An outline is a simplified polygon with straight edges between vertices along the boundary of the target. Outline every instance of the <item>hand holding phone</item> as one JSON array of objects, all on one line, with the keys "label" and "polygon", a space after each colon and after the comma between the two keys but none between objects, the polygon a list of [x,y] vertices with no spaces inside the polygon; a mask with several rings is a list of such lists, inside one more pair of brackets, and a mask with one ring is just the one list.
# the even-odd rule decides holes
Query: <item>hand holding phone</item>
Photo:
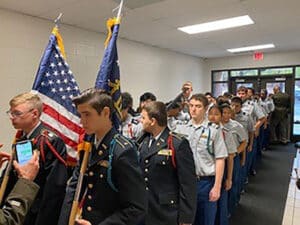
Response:
[{"label": "hand holding phone", "polygon": [[34,153],[29,161],[23,165],[21,165],[15,161],[13,163],[19,177],[22,178],[32,181],[35,179],[39,171],[39,159],[38,152],[36,151],[34,151]]},{"label": "hand holding phone", "polygon": [[24,165],[26,163],[32,158],[33,152],[33,148],[32,141],[28,140],[24,140],[26,141],[17,142],[15,146],[16,154],[16,159],[20,165]]}]

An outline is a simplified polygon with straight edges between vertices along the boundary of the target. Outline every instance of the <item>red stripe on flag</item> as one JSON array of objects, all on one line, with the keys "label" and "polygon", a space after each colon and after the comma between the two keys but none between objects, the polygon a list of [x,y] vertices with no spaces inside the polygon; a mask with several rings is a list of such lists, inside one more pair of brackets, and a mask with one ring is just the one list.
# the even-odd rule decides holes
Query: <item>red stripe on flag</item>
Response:
[{"label": "red stripe on flag", "polygon": [[70,165],[76,166],[77,162],[77,159],[72,157],[68,155],[67,156],[67,163],[72,164]]},{"label": "red stripe on flag", "polygon": [[58,112],[53,108],[49,105],[44,103],[43,106],[43,112],[47,114],[62,124],[67,128],[70,130],[71,130],[76,133],[81,134],[83,132],[83,128],[81,127],[77,124],[73,122]]}]

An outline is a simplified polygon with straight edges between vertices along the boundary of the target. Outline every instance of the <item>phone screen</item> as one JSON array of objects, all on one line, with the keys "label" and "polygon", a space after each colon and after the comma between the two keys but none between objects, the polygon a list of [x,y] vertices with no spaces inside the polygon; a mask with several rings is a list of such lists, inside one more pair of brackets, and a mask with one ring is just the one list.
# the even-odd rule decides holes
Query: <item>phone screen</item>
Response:
[{"label": "phone screen", "polygon": [[24,164],[30,160],[33,154],[32,144],[31,141],[26,141],[22,142],[16,143],[16,153],[17,159],[19,163],[19,164],[23,165]]}]

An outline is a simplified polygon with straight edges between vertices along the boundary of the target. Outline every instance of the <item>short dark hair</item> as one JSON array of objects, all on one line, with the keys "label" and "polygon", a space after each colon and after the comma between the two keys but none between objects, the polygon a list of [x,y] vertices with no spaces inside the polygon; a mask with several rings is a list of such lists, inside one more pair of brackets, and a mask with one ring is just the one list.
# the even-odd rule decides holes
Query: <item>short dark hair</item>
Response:
[{"label": "short dark hair", "polygon": [[223,108],[219,105],[215,104],[210,107],[208,112],[209,112],[213,109],[217,109],[222,115],[223,111]]},{"label": "short dark hair", "polygon": [[72,100],[76,107],[77,109],[78,105],[86,103],[88,104],[98,112],[99,115],[102,111],[104,107],[108,107],[110,110],[110,117],[111,117],[114,110],[113,102],[111,96],[105,92],[106,91],[99,89],[91,88],[84,91],[78,96],[74,97]]},{"label": "short dark hair", "polygon": [[267,89],[261,89],[261,91],[260,92],[265,94],[267,97],[268,93]]},{"label": "short dark hair", "polygon": [[237,93],[241,91],[247,93],[247,88],[245,86],[241,86],[237,89]]},{"label": "short dark hair", "polygon": [[176,109],[180,109],[181,107],[181,102],[175,101],[170,101],[166,103],[165,103],[167,110]]},{"label": "short dark hair", "polygon": [[224,92],[223,96],[229,98],[229,99],[232,98],[232,94],[229,92]]},{"label": "short dark hair", "polygon": [[236,96],[231,99],[231,103],[235,102],[233,103],[239,103],[241,106],[243,103],[243,102],[241,98],[237,96]]},{"label": "short dark hair", "polygon": [[225,108],[229,108],[231,111],[231,107],[229,103],[230,102],[226,102],[222,103],[221,105],[219,105],[222,109],[223,111]]},{"label": "short dark hair", "polygon": [[121,94],[122,98],[122,110],[125,109],[131,108],[133,104],[133,99],[131,95],[127,92],[124,92]]},{"label": "short dark hair", "polygon": [[146,92],[140,96],[140,102],[143,102],[148,100],[155,101],[156,101],[156,96],[150,92]]},{"label": "short dark hair", "polygon": [[205,95],[198,93],[199,94],[195,94],[191,96],[190,100],[193,99],[199,101],[203,104],[204,107],[208,106],[208,100]]},{"label": "short dark hair", "polygon": [[249,91],[250,90],[254,96],[255,92],[254,88],[249,87],[248,89],[247,87],[247,91]]},{"label": "short dark hair", "polygon": [[212,93],[211,92],[207,92],[206,91],[205,96],[210,95],[208,96],[214,97]]},{"label": "short dark hair", "polygon": [[154,118],[156,119],[159,126],[167,126],[167,114],[166,107],[164,103],[159,101],[154,101],[147,103],[143,108],[147,113],[149,117],[150,118]]},{"label": "short dark hair", "polygon": [[222,105],[224,103],[228,103],[229,105],[229,101],[227,99],[226,100],[224,96],[218,96],[217,100],[216,101],[218,105]]}]

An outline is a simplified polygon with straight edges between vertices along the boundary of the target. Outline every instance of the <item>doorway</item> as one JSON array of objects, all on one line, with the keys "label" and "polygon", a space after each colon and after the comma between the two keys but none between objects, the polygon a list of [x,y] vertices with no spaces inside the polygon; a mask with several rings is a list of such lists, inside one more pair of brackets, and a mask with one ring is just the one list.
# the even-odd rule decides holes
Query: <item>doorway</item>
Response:
[{"label": "doorway", "polygon": [[[294,94],[293,76],[291,75],[283,75],[285,76],[279,75],[271,75],[273,76],[247,77],[231,77],[230,79],[230,83],[231,93],[235,94],[237,89],[241,86],[249,87],[254,89],[256,93],[257,92],[258,92],[262,89],[266,89],[269,95],[273,93],[273,88],[276,84],[277,85],[281,88],[282,92],[283,92],[287,93],[290,97],[291,103],[290,113],[288,116],[288,135],[289,139],[290,139],[294,140],[295,129],[297,128],[299,131],[299,135],[300,133],[300,113],[298,119],[295,120],[299,122],[298,126],[296,126],[292,122],[293,117],[294,119],[294,108],[292,103],[294,102]],[[299,104],[300,102],[300,93],[299,95]],[[299,113],[300,111],[300,103],[299,105]]]}]

